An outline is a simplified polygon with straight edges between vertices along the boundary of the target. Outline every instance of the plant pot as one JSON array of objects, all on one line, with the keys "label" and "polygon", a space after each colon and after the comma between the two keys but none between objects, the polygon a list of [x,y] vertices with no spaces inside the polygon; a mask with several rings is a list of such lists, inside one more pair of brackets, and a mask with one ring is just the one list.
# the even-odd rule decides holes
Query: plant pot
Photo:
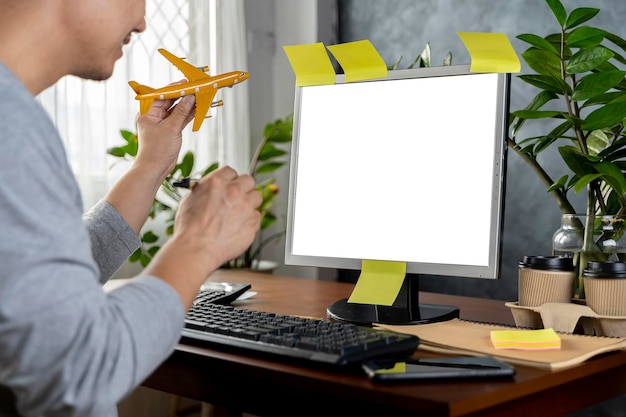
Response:
[{"label": "plant pot", "polygon": [[253,261],[251,266],[250,269],[252,271],[268,273],[273,273],[273,271],[280,265],[276,262],[271,260],[260,260],[256,261],[257,260]]},{"label": "plant pot", "polygon": [[614,215],[601,215],[589,217],[583,214],[562,214],[561,226],[553,235],[552,247],[553,255],[571,257],[576,268],[576,279],[573,298],[585,299],[583,272],[589,261],[608,262],[624,262],[626,258],[626,238],[624,234],[624,228],[626,217]]}]

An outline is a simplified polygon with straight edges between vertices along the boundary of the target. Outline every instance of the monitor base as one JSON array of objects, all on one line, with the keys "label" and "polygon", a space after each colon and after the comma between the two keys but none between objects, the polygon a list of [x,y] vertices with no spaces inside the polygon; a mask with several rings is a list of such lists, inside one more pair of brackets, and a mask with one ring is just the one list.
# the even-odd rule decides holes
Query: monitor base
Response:
[{"label": "monitor base", "polygon": [[376,305],[367,304],[349,303],[347,298],[335,302],[327,308],[327,315],[332,320],[360,325],[370,326],[374,323],[403,325],[416,324],[424,324],[449,320],[459,317],[460,312],[458,308],[454,306],[430,304],[418,304],[417,308],[409,309],[400,309]]}]

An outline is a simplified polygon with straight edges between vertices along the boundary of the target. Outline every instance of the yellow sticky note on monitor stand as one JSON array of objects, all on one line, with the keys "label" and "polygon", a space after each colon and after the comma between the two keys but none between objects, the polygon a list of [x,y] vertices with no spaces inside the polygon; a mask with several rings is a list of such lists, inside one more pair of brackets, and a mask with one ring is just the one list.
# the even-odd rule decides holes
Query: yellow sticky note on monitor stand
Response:
[{"label": "yellow sticky note on monitor stand", "polygon": [[386,261],[362,260],[362,267],[361,272],[354,289],[348,301],[350,303],[373,304],[387,306],[392,306],[402,286],[406,273],[406,262]]},{"label": "yellow sticky note on monitor stand", "polygon": [[328,49],[333,55],[344,70],[345,78],[346,82],[351,82],[379,78],[383,78],[387,76],[387,68],[386,64],[375,48],[368,39],[359,41],[327,46]]},{"label": "yellow sticky note on monitor stand", "polygon": [[471,59],[470,72],[492,73],[516,73],[521,71],[521,63],[512,45],[505,34],[501,33],[457,32],[463,42],[470,55]]},{"label": "yellow sticky note on monitor stand", "polygon": [[282,46],[296,76],[296,86],[327,85],[335,83],[336,74],[327,52],[323,43],[306,44],[287,46]]}]

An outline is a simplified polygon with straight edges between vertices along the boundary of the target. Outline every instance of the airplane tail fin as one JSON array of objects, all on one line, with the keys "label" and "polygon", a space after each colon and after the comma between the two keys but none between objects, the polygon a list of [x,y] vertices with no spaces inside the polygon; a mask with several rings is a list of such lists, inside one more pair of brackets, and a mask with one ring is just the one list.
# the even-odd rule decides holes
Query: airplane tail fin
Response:
[{"label": "airplane tail fin", "polygon": [[151,87],[144,85],[137,83],[139,82],[133,81],[129,81],[129,84],[136,94],[144,94],[153,92],[155,89]]},{"label": "airplane tail fin", "polygon": [[[129,81],[129,84],[134,91],[138,95],[150,93],[156,90],[146,85],[139,84],[135,81]],[[146,114],[149,110],[154,100],[153,98],[146,98],[144,99],[140,99],[140,114]]]}]

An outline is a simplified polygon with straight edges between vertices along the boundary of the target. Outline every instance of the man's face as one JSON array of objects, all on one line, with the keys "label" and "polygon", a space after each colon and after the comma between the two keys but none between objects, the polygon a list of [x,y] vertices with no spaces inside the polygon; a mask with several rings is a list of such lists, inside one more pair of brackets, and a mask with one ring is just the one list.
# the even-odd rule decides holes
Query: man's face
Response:
[{"label": "man's face", "polygon": [[145,19],[145,0],[69,0],[64,15],[64,23],[69,31],[71,46],[74,50],[70,54],[72,74],[85,79],[100,80],[108,79],[111,75],[116,61],[122,57],[122,47],[129,42],[133,33],[144,31],[146,26]]}]

